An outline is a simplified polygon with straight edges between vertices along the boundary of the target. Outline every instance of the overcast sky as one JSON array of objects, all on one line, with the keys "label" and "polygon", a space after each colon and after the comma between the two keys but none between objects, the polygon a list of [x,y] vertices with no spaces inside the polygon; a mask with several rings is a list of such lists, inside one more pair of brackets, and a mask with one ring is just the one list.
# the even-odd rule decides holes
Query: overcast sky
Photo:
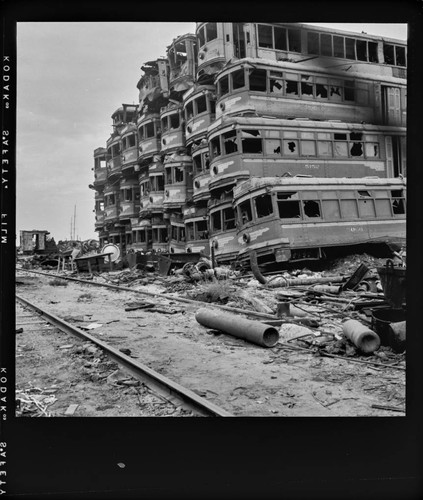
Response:
[{"label": "overcast sky", "polygon": [[[111,132],[111,114],[124,103],[138,103],[138,91],[136,85],[142,73],[140,68],[144,63],[166,55],[166,48],[175,37],[187,33],[195,33],[195,23],[79,23],[32,22],[18,24],[17,153],[17,245],[20,230],[44,229],[49,231],[56,241],[70,238],[70,226],[76,205],[76,233],[80,239],[97,238],[95,230],[94,192],[87,187],[93,182],[93,151],[98,147],[105,147]],[[316,25],[407,40],[407,27],[403,24],[328,24],[316,23]]]}]

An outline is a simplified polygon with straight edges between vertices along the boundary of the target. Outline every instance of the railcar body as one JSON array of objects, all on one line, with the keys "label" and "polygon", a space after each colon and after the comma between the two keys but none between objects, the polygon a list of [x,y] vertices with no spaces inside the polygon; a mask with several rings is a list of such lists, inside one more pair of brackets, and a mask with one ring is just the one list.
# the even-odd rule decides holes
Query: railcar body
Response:
[{"label": "railcar body", "polygon": [[256,250],[259,262],[278,262],[291,261],[321,257],[323,248],[334,246],[345,246],[373,242],[386,242],[392,239],[406,239],[406,204],[405,181],[401,179],[380,179],[374,178],[352,179],[334,179],[294,178],[271,178],[263,179],[253,178],[235,186],[233,203],[237,216],[237,240],[239,247],[239,256],[240,261],[249,259],[249,250]]},{"label": "railcar body", "polygon": [[400,174],[405,175],[406,168],[405,151],[405,129],[401,127],[393,127],[346,123],[334,121],[290,120],[272,118],[242,117],[222,117],[214,122],[209,128],[208,138],[210,151],[210,179],[209,186],[211,190],[227,185],[233,184],[235,180],[244,180],[251,176],[266,177],[278,176],[289,173],[293,175],[302,174],[318,177],[362,177],[367,176],[394,177]]},{"label": "railcar body", "polygon": [[195,206],[185,207],[183,211],[183,218],[185,226],[186,242],[185,251],[189,253],[193,252],[196,253],[203,252],[201,253],[209,255],[209,237],[207,215],[207,207],[199,208]]},{"label": "railcar body", "polygon": [[161,129],[161,154],[168,154],[175,151],[180,148],[185,146],[185,129],[183,119],[183,114],[182,105],[176,105],[173,103],[161,109],[160,117]]},{"label": "railcar body", "polygon": [[197,142],[206,136],[209,125],[215,120],[216,112],[216,97],[214,85],[198,85],[193,87],[183,95],[183,103],[186,126],[186,142],[187,146]]},{"label": "railcar body", "polygon": [[367,123],[400,126],[406,126],[406,81],[401,78],[371,74],[365,72],[357,74],[346,72],[344,67],[328,69],[318,60],[312,60],[305,63],[297,63],[281,61],[275,62],[258,59],[243,59],[228,65],[216,75],[215,83],[217,88],[216,119],[225,114],[239,115],[248,113],[260,116],[273,116],[283,118],[297,118],[302,117],[321,120],[339,120],[345,122]]},{"label": "railcar body", "polygon": [[239,247],[237,240],[237,233],[235,213],[233,206],[231,193],[226,194],[222,193],[221,197],[210,200],[208,206],[210,236],[209,237],[210,246],[213,250],[215,261],[219,264],[226,264],[238,259]]},{"label": "railcar body", "polygon": [[334,30],[301,23],[239,23],[199,22],[196,30],[198,46],[197,79],[206,80],[208,75],[216,74],[230,60],[249,57],[276,61],[288,61],[305,64],[319,57],[323,66],[340,65],[352,73],[369,72],[376,74],[406,77],[407,55],[406,42],[368,34]]}]

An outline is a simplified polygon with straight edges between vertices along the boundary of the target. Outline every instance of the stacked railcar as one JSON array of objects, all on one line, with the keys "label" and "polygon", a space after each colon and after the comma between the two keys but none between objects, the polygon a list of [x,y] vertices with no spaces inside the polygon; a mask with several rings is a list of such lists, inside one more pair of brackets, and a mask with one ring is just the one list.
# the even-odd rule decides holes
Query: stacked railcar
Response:
[{"label": "stacked railcar", "polygon": [[[249,243],[243,239],[245,232],[238,194],[244,189],[252,196],[250,184],[253,178],[270,179],[277,184],[298,182],[297,190],[301,207],[303,192],[310,192],[301,178],[307,176],[315,180],[318,191],[326,192],[325,178],[331,187],[374,176],[387,186],[406,176],[406,92],[407,48],[404,42],[370,35],[346,32],[296,23],[229,23],[199,22],[195,33],[178,36],[167,48],[167,57],[144,63],[138,84],[139,105],[124,105],[113,114],[113,132],[105,147],[95,150],[95,172],[96,228],[102,242],[110,241],[121,246],[121,251],[192,252],[212,253],[218,264],[247,259]],[[283,225],[272,218],[257,216],[254,222],[262,233],[254,244],[262,262],[317,257],[323,253],[317,233],[301,226],[299,233],[308,234],[309,247],[302,247],[296,238],[288,253],[281,239],[279,254],[272,245]],[[374,198],[366,203],[375,207],[374,218],[358,236],[374,241],[377,227],[404,227],[405,212],[396,215],[395,222],[386,223],[388,201]],[[348,238],[342,239],[336,231],[346,222],[341,214],[338,221],[331,221],[327,228],[338,235],[331,245],[349,244]],[[327,202],[316,198],[316,203],[326,207]],[[357,208],[359,220],[367,217]],[[375,210],[385,202],[385,212]],[[386,187],[388,193],[400,191]],[[271,246],[271,258],[265,256]]]},{"label": "stacked railcar", "polygon": [[252,178],[235,186],[233,203],[237,214],[238,225],[236,231],[240,260],[248,260],[250,250],[256,251],[259,262],[281,262],[320,258],[326,248],[334,246],[344,246],[372,242],[400,241],[405,239],[406,196],[405,189],[406,185],[404,179],[354,178],[321,178],[305,177],[275,178]]}]

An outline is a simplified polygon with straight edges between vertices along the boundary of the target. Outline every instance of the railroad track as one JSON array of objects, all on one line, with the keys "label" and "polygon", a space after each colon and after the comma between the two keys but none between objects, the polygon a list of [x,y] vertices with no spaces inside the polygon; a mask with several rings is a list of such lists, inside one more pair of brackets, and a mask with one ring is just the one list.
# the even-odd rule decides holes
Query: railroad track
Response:
[{"label": "railroad track", "polygon": [[44,328],[53,327],[68,334],[76,336],[85,341],[91,342],[126,371],[153,391],[173,404],[187,410],[191,411],[200,416],[218,416],[222,417],[233,416],[232,414],[210,402],[188,389],[169,379],[145,365],[134,360],[109,344],[72,325],[66,321],[43,309],[16,294],[17,310],[17,319],[16,326],[17,330],[24,325],[39,325]]}]

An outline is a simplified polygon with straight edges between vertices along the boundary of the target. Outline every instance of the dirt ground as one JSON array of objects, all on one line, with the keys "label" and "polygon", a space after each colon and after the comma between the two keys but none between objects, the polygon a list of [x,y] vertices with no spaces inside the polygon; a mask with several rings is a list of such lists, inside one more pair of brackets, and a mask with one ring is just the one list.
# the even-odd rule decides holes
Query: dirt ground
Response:
[{"label": "dirt ground", "polygon": [[[396,354],[388,347],[382,347],[371,356],[361,356],[342,340],[339,320],[328,313],[319,314],[323,327],[338,336],[330,339],[330,346],[341,345],[341,359],[326,357],[316,345],[320,339],[312,335],[292,342],[292,337],[311,332],[303,326],[288,324],[280,326],[280,338],[275,347],[265,348],[202,326],[194,319],[198,304],[184,304],[164,298],[163,294],[192,294],[192,289],[181,280],[149,277],[131,284],[132,288],[156,293],[154,297],[68,281],[64,287],[52,284],[55,277],[35,274],[22,269],[17,269],[17,294],[78,327],[89,328],[94,324],[101,325],[88,330],[90,334],[128,353],[137,360],[237,416],[405,416],[405,371],[350,361],[348,359],[380,362],[394,362],[405,367],[405,354]],[[16,337],[16,386],[19,416],[192,416],[192,414],[165,401],[128,375],[90,343],[83,342],[44,324],[26,324],[28,311],[17,308],[17,328],[24,328]],[[244,300],[254,298],[274,312],[279,289],[268,289],[250,277],[243,280],[233,280],[226,292],[230,295],[234,289]],[[156,302],[167,314],[144,309],[125,311],[129,304],[139,301]],[[341,271],[348,273],[355,269],[360,259],[349,258]],[[116,272],[93,278],[101,283],[126,275]],[[399,410],[379,409],[371,406],[378,405]],[[229,297],[227,305],[240,305]],[[333,275],[340,271],[340,267],[329,270]]]}]

